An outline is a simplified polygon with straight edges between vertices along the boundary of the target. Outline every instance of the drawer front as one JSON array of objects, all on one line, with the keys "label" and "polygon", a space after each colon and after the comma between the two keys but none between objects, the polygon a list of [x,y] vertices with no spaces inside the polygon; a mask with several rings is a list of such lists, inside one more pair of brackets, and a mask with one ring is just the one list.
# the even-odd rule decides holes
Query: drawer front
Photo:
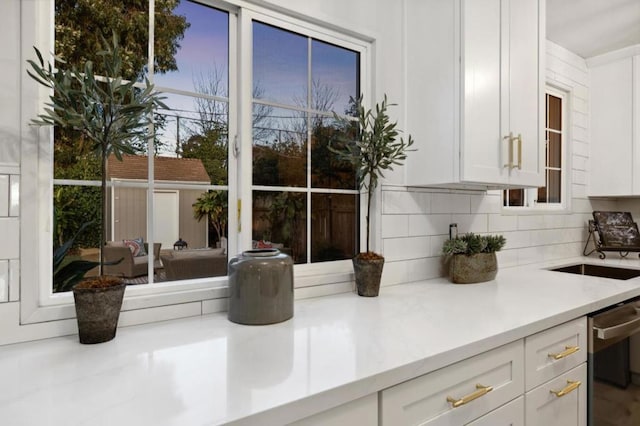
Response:
[{"label": "drawer front", "polygon": [[508,403],[472,422],[467,424],[466,426],[524,426],[525,422],[525,410],[524,395]]},{"label": "drawer front", "polygon": [[347,425],[370,426],[378,426],[378,401],[377,392],[370,395],[317,414],[289,424],[289,426],[342,426]]},{"label": "drawer front", "polygon": [[[385,390],[380,393],[381,426],[393,426],[423,424],[428,425],[464,425],[477,418],[514,399],[524,392],[524,342],[520,340],[510,344],[497,348]],[[492,390],[480,396],[484,391],[476,385],[491,386]]]},{"label": "drawer front", "polygon": [[[575,426],[586,426],[587,408],[586,404],[587,386],[587,367],[584,363],[572,370],[530,391],[525,394],[525,419],[527,426],[545,426],[552,425]],[[567,394],[556,394],[564,389]],[[575,387],[579,381],[581,386]]]},{"label": "drawer front", "polygon": [[583,317],[530,336],[525,339],[525,375],[526,389],[530,390],[567,371],[586,361],[587,357],[587,318]]}]

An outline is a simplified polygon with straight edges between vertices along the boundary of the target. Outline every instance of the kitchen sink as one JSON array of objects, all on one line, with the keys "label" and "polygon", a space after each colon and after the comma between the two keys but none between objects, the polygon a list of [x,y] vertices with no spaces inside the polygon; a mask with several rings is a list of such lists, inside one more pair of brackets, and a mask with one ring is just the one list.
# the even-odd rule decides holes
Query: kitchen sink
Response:
[{"label": "kitchen sink", "polygon": [[585,275],[609,278],[621,280],[626,280],[640,276],[640,269],[635,269],[587,264],[576,264],[552,269],[550,270],[555,271],[581,275]]}]

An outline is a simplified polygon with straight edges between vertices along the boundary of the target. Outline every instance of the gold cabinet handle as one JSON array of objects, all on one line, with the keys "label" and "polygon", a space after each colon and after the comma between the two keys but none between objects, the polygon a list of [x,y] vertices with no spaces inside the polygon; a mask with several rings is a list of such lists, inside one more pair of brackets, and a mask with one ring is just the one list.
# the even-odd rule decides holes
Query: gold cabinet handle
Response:
[{"label": "gold cabinet handle", "polygon": [[517,167],[520,171],[522,167],[522,138],[521,134],[518,134],[517,138],[515,138],[518,142],[518,163]]},{"label": "gold cabinet handle", "polygon": [[581,386],[581,381],[575,381],[567,380],[567,386],[561,390],[559,391],[550,390],[550,393],[554,394],[557,397],[562,397],[570,393],[575,390],[580,386]]},{"label": "gold cabinet handle", "polygon": [[476,391],[470,394],[459,399],[456,399],[449,396],[446,398],[447,402],[451,403],[453,408],[457,408],[470,402],[480,397],[485,395],[493,390],[493,387],[489,386],[484,386],[480,384],[476,384]]},{"label": "gold cabinet handle", "polygon": [[577,346],[565,346],[565,350],[559,353],[550,353],[547,355],[555,360],[559,360],[575,353],[579,351],[581,347]]}]

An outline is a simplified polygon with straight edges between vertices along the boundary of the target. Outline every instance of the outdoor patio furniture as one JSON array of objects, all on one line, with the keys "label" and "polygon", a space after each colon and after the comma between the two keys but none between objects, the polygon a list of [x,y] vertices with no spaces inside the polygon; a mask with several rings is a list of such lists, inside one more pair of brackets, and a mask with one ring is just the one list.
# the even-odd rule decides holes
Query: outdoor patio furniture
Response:
[{"label": "outdoor patio furniture", "polygon": [[[114,265],[105,265],[103,268],[105,274],[119,276],[126,278],[132,278],[148,274],[148,255],[138,256],[134,256],[131,250],[121,241],[108,241],[104,248],[104,254],[105,262],[115,262],[122,258],[122,261]],[[154,243],[154,270],[161,267],[160,260],[160,255],[161,243]],[[145,250],[148,254],[148,243],[144,243]]]},{"label": "outdoor patio furniture", "polygon": [[225,276],[227,273],[227,255],[223,253],[224,249],[199,249],[189,250],[188,249],[177,251],[165,250],[160,255],[165,272],[167,280],[180,280],[219,276]]}]

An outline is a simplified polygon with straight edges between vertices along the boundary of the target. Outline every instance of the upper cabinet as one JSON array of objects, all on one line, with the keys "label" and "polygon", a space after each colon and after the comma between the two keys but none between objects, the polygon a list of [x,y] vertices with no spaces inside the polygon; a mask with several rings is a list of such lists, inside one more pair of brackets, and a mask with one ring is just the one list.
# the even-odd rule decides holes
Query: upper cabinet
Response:
[{"label": "upper cabinet", "polygon": [[544,185],[544,65],[544,0],[406,0],[407,92],[407,131],[416,139],[416,149],[407,160],[407,184],[411,186],[439,186],[455,188],[479,188],[537,187]]},{"label": "upper cabinet", "polygon": [[590,157],[591,161],[589,196],[640,196],[640,45],[587,61],[590,68],[591,142]]}]

